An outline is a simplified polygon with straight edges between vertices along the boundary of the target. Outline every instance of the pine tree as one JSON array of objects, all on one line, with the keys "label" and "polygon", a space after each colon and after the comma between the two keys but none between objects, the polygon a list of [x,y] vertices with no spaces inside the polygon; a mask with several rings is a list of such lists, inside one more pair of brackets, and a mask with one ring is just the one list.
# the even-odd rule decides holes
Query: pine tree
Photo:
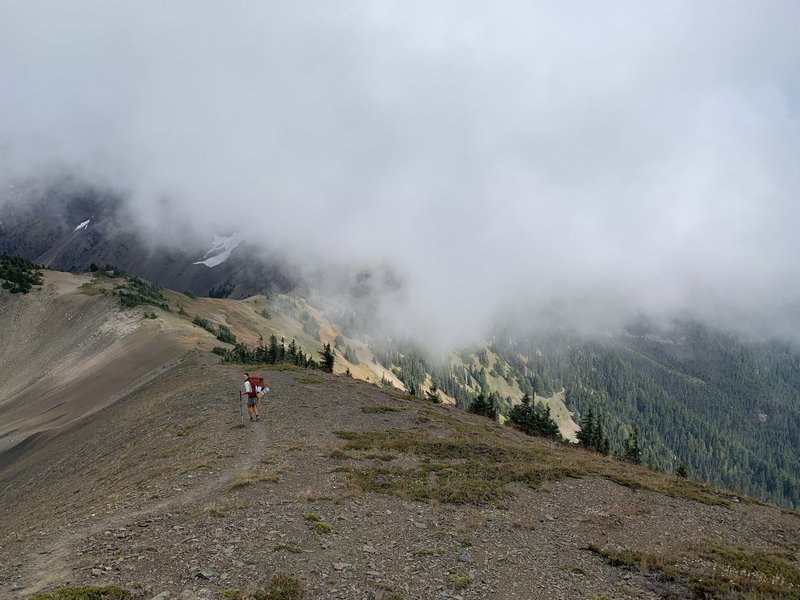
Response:
[{"label": "pine tree", "polygon": [[267,350],[266,357],[266,362],[270,364],[275,364],[278,359],[278,354],[279,352],[277,339],[275,335],[271,335],[269,341],[269,346]]},{"label": "pine tree", "polygon": [[488,397],[482,393],[473,400],[469,407],[469,412],[476,414],[482,415],[488,418],[495,420],[497,419],[497,410],[495,401],[493,397]]},{"label": "pine tree", "polygon": [[329,373],[333,373],[333,371],[335,360],[335,356],[331,348],[330,343],[326,343],[323,348],[323,351],[319,353],[322,360],[321,365],[322,370]]},{"label": "pine tree", "polygon": [[641,460],[638,435],[639,437],[638,429],[634,428],[633,433],[626,439],[623,459],[636,464],[640,464]]},{"label": "pine tree", "polygon": [[595,438],[594,427],[594,415],[591,407],[589,407],[586,413],[582,416],[580,424],[580,430],[576,436],[580,445],[587,448],[592,448],[592,442]]},{"label": "pine tree", "polygon": [[429,391],[426,392],[426,399],[431,402],[437,404],[441,404],[441,398],[437,387],[435,383],[432,383]]}]

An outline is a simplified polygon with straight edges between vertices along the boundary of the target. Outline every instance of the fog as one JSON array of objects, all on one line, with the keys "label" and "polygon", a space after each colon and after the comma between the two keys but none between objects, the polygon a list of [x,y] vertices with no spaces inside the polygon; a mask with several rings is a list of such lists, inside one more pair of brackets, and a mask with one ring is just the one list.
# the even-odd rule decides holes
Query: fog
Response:
[{"label": "fog", "polygon": [[568,306],[588,320],[645,312],[660,314],[683,311],[766,320],[781,328],[784,310],[798,312],[800,240],[800,36],[800,4],[794,1],[548,2],[362,2],[69,2],[0,2],[0,185],[67,174],[122,195],[137,227],[165,243],[180,243],[187,232],[200,236],[236,230],[309,274],[329,269],[389,268],[404,284],[383,310],[407,332],[448,343],[476,337],[498,315]]}]

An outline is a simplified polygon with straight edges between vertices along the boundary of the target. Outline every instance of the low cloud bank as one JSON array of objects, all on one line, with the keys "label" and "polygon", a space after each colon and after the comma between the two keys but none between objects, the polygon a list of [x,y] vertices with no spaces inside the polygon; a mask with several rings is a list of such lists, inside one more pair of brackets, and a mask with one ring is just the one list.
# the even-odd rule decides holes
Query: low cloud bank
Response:
[{"label": "low cloud bank", "polygon": [[800,41],[793,30],[800,14],[797,2],[672,2],[658,6],[619,1],[592,6],[549,2],[443,2],[352,2],[344,6],[318,2],[289,7],[275,3],[110,3],[86,2],[4,6],[4,35],[0,37],[1,113],[11,117],[0,121],[0,185],[66,173],[120,194],[138,227],[163,243],[181,243],[173,223],[201,237],[237,231],[313,274],[329,266],[389,267],[403,283],[402,293],[392,290],[384,315],[408,333],[449,343],[476,337],[500,314],[529,314],[554,306],[573,306],[582,316],[693,311],[707,315],[755,315],[781,329],[785,314],[797,316],[800,203],[800,103]]}]

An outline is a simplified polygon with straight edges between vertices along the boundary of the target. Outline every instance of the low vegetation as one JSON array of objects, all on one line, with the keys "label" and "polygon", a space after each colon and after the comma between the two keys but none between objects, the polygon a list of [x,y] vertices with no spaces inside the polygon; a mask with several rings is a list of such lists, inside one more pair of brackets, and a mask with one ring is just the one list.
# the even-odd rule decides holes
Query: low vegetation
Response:
[{"label": "low vegetation", "polygon": [[39,267],[33,263],[19,256],[8,256],[4,257],[0,257],[0,279],[2,283],[0,287],[9,291],[13,294],[28,294],[34,286],[41,286],[43,282],[41,271]]},{"label": "low vegetation", "polygon": [[270,580],[269,587],[265,590],[255,590],[243,592],[229,589],[222,590],[219,595],[221,598],[229,600],[302,600],[304,597],[304,590],[302,584],[297,578],[283,574],[275,574]]},{"label": "low vegetation", "polygon": [[307,368],[321,368],[319,364],[306,354],[300,346],[293,340],[287,345],[282,337],[279,343],[277,337],[272,335],[267,343],[262,343],[255,347],[250,347],[242,343],[236,343],[234,337],[234,349],[215,347],[212,351],[223,358],[223,362],[239,364],[265,364],[269,365],[286,364]]},{"label": "low vegetation", "polygon": [[69,587],[59,588],[51,592],[35,595],[30,600],[125,600],[133,598],[132,594],[124,589],[116,586],[85,586]]},{"label": "low vegetation", "polygon": [[341,431],[335,432],[343,441],[337,449],[341,458],[356,459],[371,459],[382,454],[396,456],[402,454],[417,458],[414,466],[383,466],[366,463],[339,467],[354,487],[362,491],[395,495],[409,500],[436,501],[457,504],[488,505],[503,507],[510,495],[509,484],[515,483],[537,488],[544,482],[570,477],[599,476],[636,489],[647,489],[712,505],[729,506],[729,496],[702,484],[579,449],[557,445],[552,447],[512,439],[501,431],[494,432],[476,423],[466,423],[448,416],[432,415],[434,420],[438,420],[447,434],[432,435],[406,430],[370,431],[365,432]]},{"label": "low vegetation", "polygon": [[[713,599],[742,598],[797,598],[800,594],[800,569],[786,561],[786,557],[732,546],[719,542],[705,542],[693,548],[688,548],[683,554],[664,556],[630,549],[603,547],[592,545],[588,549],[604,558],[612,565],[635,569],[645,573],[655,573],[667,578],[681,580],[689,589],[700,597]],[[794,563],[797,557],[790,557]]]}]

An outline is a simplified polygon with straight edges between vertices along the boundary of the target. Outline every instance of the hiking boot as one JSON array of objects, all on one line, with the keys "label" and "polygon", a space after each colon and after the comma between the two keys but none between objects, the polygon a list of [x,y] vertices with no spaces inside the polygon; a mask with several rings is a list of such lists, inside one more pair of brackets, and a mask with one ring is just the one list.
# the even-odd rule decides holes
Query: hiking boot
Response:
[{"label": "hiking boot", "polygon": [[251,416],[249,419],[250,422],[253,422],[255,420],[254,417]]},{"label": "hiking boot", "polygon": [[256,414],[255,421],[260,421],[260,417],[261,416],[257,415]]}]

